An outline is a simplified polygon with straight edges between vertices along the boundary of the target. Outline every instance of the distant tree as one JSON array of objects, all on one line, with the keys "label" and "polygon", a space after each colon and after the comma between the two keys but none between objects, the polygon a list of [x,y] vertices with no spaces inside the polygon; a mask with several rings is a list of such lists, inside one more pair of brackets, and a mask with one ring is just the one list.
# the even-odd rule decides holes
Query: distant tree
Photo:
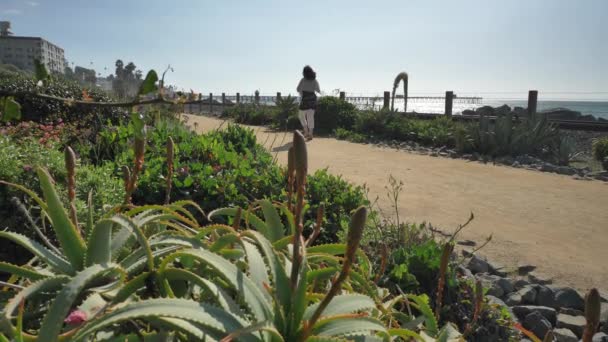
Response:
[{"label": "distant tree", "polygon": [[123,60],[119,59],[115,62],[116,69],[115,76],[112,81],[112,88],[118,97],[123,98],[135,96],[142,80],[143,74],[136,66],[133,62],[129,62],[125,67]]}]

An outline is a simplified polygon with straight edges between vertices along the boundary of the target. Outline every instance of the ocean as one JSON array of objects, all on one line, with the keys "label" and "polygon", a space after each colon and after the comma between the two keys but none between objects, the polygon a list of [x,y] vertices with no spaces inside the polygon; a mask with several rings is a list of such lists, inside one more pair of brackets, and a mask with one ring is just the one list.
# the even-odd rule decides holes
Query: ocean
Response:
[{"label": "ocean", "polygon": [[[608,119],[608,101],[579,101],[551,100],[545,101],[539,100],[537,106],[537,111],[543,111],[558,108],[565,108],[580,112],[584,115],[592,115],[597,118],[603,118]],[[453,114],[461,114],[463,110],[471,109],[473,110],[482,106],[488,106],[497,107],[506,104],[512,108],[517,106],[527,108],[527,99],[484,99],[478,104],[459,103],[456,99],[453,105]],[[443,101],[428,102],[408,101],[408,112],[413,111],[421,113],[435,113],[439,114],[444,113],[444,107],[445,105]],[[395,107],[399,110],[403,110],[403,99],[395,99]],[[383,100],[381,99],[374,103],[375,108],[382,106]],[[364,107],[366,105],[359,105]]]}]

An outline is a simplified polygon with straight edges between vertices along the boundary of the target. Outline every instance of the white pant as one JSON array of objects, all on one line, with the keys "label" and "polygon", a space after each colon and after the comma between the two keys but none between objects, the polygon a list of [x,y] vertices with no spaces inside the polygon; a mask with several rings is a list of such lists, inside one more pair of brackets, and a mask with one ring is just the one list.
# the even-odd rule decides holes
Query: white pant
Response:
[{"label": "white pant", "polygon": [[305,110],[299,110],[299,119],[303,127],[304,131],[310,133],[308,134],[312,134],[314,127],[314,118],[315,110],[313,109],[309,109]]}]

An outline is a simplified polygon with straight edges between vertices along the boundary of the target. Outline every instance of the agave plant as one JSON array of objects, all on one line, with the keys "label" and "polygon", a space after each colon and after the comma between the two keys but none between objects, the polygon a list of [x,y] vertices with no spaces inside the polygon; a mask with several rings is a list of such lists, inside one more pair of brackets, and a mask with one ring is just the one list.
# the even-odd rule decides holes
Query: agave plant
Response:
[{"label": "agave plant", "polygon": [[[209,217],[229,216],[233,225],[213,224],[201,228],[186,207],[199,208],[192,202],[179,202],[164,206],[124,207],[113,209],[97,222],[90,220],[80,229],[60,202],[51,178],[45,170],[38,169],[44,200],[28,189],[14,185],[26,192],[36,201],[52,224],[60,246],[46,246],[16,233],[2,232],[0,236],[20,244],[36,256],[26,265],[0,264],[0,271],[10,273],[9,285],[16,291],[0,313],[0,332],[17,341],[163,340],[330,341],[354,338],[360,340],[387,340],[397,336],[422,340],[423,335],[404,328],[393,317],[392,306],[404,298],[395,298],[387,301],[372,281],[372,271],[366,257],[358,248],[367,214],[363,206],[354,212],[346,243],[309,247],[302,234],[302,223],[307,166],[305,141],[297,132],[294,138],[294,204],[276,204],[266,201],[255,202],[247,212],[237,208],[220,209],[210,213]],[[409,317],[409,324],[417,330],[420,322]],[[264,219],[257,217],[255,210],[262,210]],[[431,325],[429,332],[437,332]]]}]

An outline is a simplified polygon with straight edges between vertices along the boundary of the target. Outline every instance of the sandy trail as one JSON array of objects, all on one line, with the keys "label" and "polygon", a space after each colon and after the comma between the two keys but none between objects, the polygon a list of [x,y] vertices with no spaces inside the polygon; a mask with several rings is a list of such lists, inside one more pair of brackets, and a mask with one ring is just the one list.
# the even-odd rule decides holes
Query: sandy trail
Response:
[{"label": "sandy trail", "polygon": [[[557,284],[571,286],[584,290],[594,286],[604,287],[608,280],[608,182],[575,180],[571,177],[456,159],[438,158],[327,138],[315,138],[309,145],[309,166],[312,171],[324,168],[356,184],[367,184],[373,197],[380,196],[379,206],[390,213],[390,203],[387,199],[385,187],[391,174],[406,184],[399,204],[400,217],[413,222],[428,221],[448,232],[467,220],[470,212],[475,213],[475,220],[462,232],[461,239],[471,239],[481,244],[489,234],[493,234],[493,241],[480,252],[494,262],[510,267],[523,263],[537,265],[537,273],[552,277]],[[272,132],[265,128],[253,127],[260,141],[277,153],[279,162],[285,165],[290,134]],[[195,124],[200,133],[219,127],[222,120],[200,116],[188,116],[189,125]]]}]

